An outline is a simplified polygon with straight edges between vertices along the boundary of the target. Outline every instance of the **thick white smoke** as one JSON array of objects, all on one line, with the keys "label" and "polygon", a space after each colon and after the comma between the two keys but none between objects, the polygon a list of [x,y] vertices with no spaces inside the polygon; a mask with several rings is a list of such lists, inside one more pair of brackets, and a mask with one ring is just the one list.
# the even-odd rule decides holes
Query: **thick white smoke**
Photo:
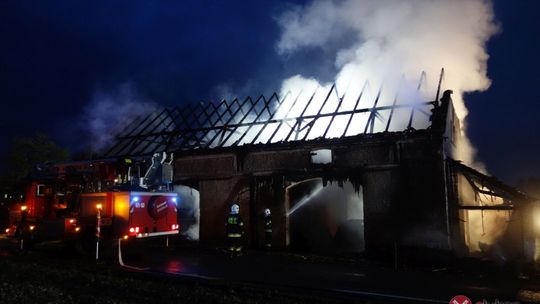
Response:
[{"label": "thick white smoke", "polygon": [[[306,48],[319,48],[334,55],[335,65],[338,71],[334,78],[340,95],[346,93],[355,96],[348,102],[352,104],[365,81],[369,79],[369,85],[361,107],[370,107],[379,87],[384,83],[382,103],[391,103],[399,85],[410,102],[417,102],[420,97],[413,94],[422,70],[428,74],[420,94],[424,101],[433,100],[441,67],[445,68],[443,89],[452,89],[454,105],[462,126],[462,133],[465,142],[460,157],[467,164],[474,165],[474,150],[465,136],[467,109],[463,100],[463,93],[485,90],[491,85],[486,73],[488,55],[485,48],[487,40],[497,31],[491,2],[484,0],[455,0],[451,1],[421,0],[354,0],[334,1],[316,0],[304,6],[295,6],[277,18],[283,32],[276,48],[280,54],[289,55]],[[302,90],[319,86],[327,91],[331,87],[326,83],[321,83],[308,75],[295,75],[283,81],[282,96],[289,92],[297,94]],[[350,45],[336,51],[333,43],[335,37],[346,37]],[[344,108],[352,108],[345,99]],[[404,74],[406,80],[400,82]]]},{"label": "thick white smoke", "polygon": [[140,116],[146,116],[157,109],[157,105],[154,103],[145,99],[138,95],[131,84],[125,83],[112,91],[96,90],[90,103],[85,106],[83,113],[83,117],[81,121],[83,129],[90,133],[91,139],[91,146],[92,150],[99,152],[109,147],[113,142],[114,137],[136,118]]}]

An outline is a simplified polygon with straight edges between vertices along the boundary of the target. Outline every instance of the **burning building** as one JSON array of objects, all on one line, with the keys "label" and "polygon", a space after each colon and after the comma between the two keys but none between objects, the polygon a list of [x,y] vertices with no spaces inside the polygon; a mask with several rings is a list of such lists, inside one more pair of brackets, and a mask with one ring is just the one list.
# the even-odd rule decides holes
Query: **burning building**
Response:
[{"label": "burning building", "polygon": [[431,249],[463,256],[479,256],[497,259],[533,259],[535,239],[532,215],[532,198],[498,180],[460,162],[459,149],[461,137],[460,121],[456,116],[449,89],[440,95],[440,81],[435,100],[423,101],[415,98],[385,98],[381,88],[370,95],[365,94],[367,83],[354,94],[339,94],[335,85],[329,89],[253,98],[224,100],[219,103],[198,104],[163,110],[136,119],[117,135],[114,144],[103,154],[103,158],[149,155],[164,151],[175,154],[174,182],[181,195],[179,208],[190,212],[195,219],[191,227],[184,227],[192,237],[207,245],[221,244],[225,242],[224,221],[232,202],[238,203],[246,225],[245,241],[252,247],[262,246],[263,238],[263,209],[271,208],[274,226],[273,247],[321,252],[364,252],[374,254],[393,252],[397,248]]}]

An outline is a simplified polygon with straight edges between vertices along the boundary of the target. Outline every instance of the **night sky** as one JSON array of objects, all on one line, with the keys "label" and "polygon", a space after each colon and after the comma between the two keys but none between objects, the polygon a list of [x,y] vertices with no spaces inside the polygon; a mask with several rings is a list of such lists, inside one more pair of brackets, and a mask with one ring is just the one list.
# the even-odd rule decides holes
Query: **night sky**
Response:
[{"label": "night sky", "polygon": [[[0,124],[0,153],[4,153],[10,137],[44,131],[59,143],[74,150],[79,149],[86,132],[82,122],[83,109],[91,100],[97,90],[112,91],[127,83],[144,99],[168,106],[217,98],[225,86],[235,93],[257,95],[279,90],[282,79],[300,73],[326,80],[325,75],[332,76],[332,63],[322,51],[302,51],[289,56],[280,56],[275,49],[281,32],[275,18],[294,2],[262,1],[219,1],[199,0],[177,1],[0,1],[0,98],[3,108]],[[496,18],[502,29],[488,44],[488,73],[494,84],[488,91],[466,95],[465,99],[470,112],[468,121],[470,138],[490,173],[512,184],[524,177],[540,177],[540,95],[539,91],[540,17],[540,1],[513,1],[499,0],[494,3]]]}]

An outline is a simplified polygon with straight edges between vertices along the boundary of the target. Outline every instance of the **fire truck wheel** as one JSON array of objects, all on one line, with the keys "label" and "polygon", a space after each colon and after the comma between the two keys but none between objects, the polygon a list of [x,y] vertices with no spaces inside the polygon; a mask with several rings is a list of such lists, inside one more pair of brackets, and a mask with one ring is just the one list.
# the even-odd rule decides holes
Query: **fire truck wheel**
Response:
[{"label": "fire truck wheel", "polygon": [[66,253],[72,254],[77,252],[76,243],[77,243],[75,239],[65,237],[63,240],[64,249]]},{"label": "fire truck wheel", "polygon": [[96,239],[92,229],[87,229],[89,230],[82,229],[79,235],[74,244],[77,253],[83,256],[91,256],[95,253]]},{"label": "fire truck wheel", "polygon": [[22,239],[23,244],[23,248],[21,248],[25,251],[32,250],[34,247],[34,240],[31,236],[27,235],[23,235],[22,238],[20,238],[19,243],[19,247]]}]

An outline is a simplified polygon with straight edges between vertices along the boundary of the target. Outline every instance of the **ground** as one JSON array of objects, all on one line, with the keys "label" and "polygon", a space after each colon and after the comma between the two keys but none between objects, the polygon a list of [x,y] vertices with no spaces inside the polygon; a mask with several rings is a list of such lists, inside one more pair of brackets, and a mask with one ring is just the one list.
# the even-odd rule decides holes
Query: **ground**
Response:
[{"label": "ground", "polygon": [[[273,253],[252,251],[240,257],[231,257],[220,250],[181,246],[172,243],[168,249],[162,243],[149,245],[144,251],[139,247],[124,247],[124,263],[138,268],[120,267],[114,253],[97,262],[91,257],[80,257],[65,251],[60,243],[42,244],[28,252],[20,253],[17,248],[5,240],[0,240],[0,298],[2,303],[150,303],[154,302],[173,303],[393,303],[448,303],[453,296],[460,294],[468,295],[474,302],[486,299],[490,304],[496,300],[505,301],[537,302],[540,298],[538,279],[533,277],[520,278],[501,268],[484,269],[473,264],[460,267],[431,268],[426,266],[422,268],[400,265],[398,270],[393,265],[356,259],[314,256],[283,252]],[[142,256],[140,252],[151,252]]]},{"label": "ground", "polygon": [[153,276],[143,276],[120,272],[105,265],[91,266],[72,262],[67,265],[49,261],[45,261],[30,254],[16,257],[5,257],[0,260],[0,297],[3,303],[151,303],[155,302],[170,303],[315,303],[338,303],[342,301],[325,298],[289,294],[270,289],[226,286],[210,286],[189,282],[180,282],[172,278],[157,278]]},{"label": "ground", "polygon": [[[128,271],[113,265],[109,261],[96,263],[89,258],[68,256],[57,246],[53,249],[39,247],[32,251],[19,254],[4,247],[0,261],[0,298],[2,303],[158,303],[305,303],[340,303],[346,300],[322,295],[313,296],[295,291],[280,290],[258,286],[249,286],[245,284],[211,284],[180,278]],[[376,303],[359,300],[355,303]]]}]

